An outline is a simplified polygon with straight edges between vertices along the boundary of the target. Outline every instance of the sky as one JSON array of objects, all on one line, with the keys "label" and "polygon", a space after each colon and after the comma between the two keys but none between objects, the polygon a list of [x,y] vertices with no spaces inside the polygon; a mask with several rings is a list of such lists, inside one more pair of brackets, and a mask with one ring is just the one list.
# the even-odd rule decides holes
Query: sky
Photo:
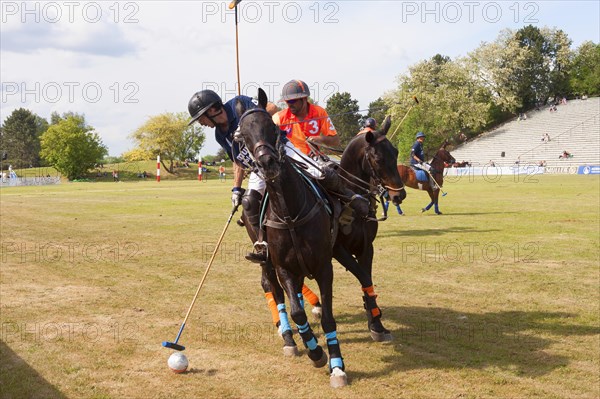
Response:
[{"label": "sky", "polygon": [[[236,48],[236,30],[234,13],[228,9],[229,2],[214,1],[56,1],[44,2],[0,1],[0,118],[3,122],[14,109],[25,108],[48,120],[52,112],[64,113],[70,111],[85,114],[88,124],[94,127],[113,157],[135,147],[128,136],[150,117],[165,112],[187,112],[187,102],[195,92],[204,89],[213,89],[226,101],[237,95]],[[284,83],[292,79],[301,79],[309,85],[312,98],[323,106],[335,92],[349,92],[364,111],[372,101],[397,87],[397,77],[408,72],[409,67],[438,53],[453,58],[464,56],[484,42],[493,42],[504,28],[516,30],[528,25],[563,29],[573,41],[573,49],[588,39],[600,43],[600,1],[252,1],[242,0],[238,6],[240,77],[242,95],[256,96],[258,87],[263,87],[271,100],[278,100]],[[218,147],[212,129],[205,129],[207,138],[200,155],[216,154]]]}]

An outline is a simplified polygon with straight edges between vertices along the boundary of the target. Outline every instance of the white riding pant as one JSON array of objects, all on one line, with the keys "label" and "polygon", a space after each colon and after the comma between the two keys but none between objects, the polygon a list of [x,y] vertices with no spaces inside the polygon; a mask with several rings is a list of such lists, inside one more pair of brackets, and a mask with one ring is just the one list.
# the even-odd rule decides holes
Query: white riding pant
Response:
[{"label": "white riding pant", "polygon": [[[322,174],[320,170],[315,167],[315,162],[306,155],[299,150],[295,148],[291,142],[287,140],[285,147],[286,155],[295,160],[303,163],[307,165],[308,169],[307,168],[308,173],[316,178],[320,178]],[[253,190],[257,191],[264,195],[266,185],[262,176],[255,172],[251,172],[248,183],[248,191]]]}]

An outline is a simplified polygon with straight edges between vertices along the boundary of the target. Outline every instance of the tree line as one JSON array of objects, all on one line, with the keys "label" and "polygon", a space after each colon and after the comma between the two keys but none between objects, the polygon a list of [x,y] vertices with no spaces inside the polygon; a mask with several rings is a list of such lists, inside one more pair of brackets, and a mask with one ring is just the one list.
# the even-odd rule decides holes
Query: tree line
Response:
[{"label": "tree line", "polygon": [[[492,43],[483,43],[465,56],[455,59],[439,54],[410,66],[407,72],[398,76],[397,86],[369,104],[366,115],[359,109],[358,102],[349,92],[336,93],[328,99],[325,107],[333,122],[344,146],[358,132],[366,119],[371,117],[381,124],[386,115],[392,115],[391,139],[399,147],[399,162],[406,162],[416,132],[423,131],[428,135],[427,147],[432,153],[444,140],[457,141],[458,136],[471,137],[516,115],[564,97],[571,98],[584,95],[593,96],[600,95],[600,44],[587,41],[575,49],[571,49],[572,41],[564,31],[554,28],[540,28],[530,25],[517,30],[504,29]],[[106,157],[107,149],[94,129],[86,123],[84,116],[70,112],[61,115],[53,112],[49,122],[28,110],[21,108],[13,111],[0,128],[0,150],[7,165],[12,161],[14,165],[29,166],[51,165],[70,179],[84,176],[89,169]],[[135,144],[134,149],[121,155],[127,161],[154,159],[159,153],[165,169],[173,174],[175,160],[193,159],[204,144],[205,138],[202,128],[196,125],[187,126],[187,113],[164,113],[149,118],[129,136]]]}]

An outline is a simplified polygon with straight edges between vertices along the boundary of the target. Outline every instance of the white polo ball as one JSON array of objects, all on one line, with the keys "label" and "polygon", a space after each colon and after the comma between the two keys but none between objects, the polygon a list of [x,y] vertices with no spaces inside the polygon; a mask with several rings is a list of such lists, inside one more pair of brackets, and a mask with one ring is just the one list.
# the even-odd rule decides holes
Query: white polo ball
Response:
[{"label": "white polo ball", "polygon": [[168,367],[175,373],[182,373],[186,371],[188,367],[189,363],[187,357],[181,352],[175,352],[168,358]]}]

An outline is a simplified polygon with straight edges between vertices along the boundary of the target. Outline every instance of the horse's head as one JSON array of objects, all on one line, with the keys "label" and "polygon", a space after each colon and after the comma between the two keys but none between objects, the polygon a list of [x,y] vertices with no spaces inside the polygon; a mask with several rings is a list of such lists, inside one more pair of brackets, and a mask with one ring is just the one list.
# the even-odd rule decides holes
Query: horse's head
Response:
[{"label": "horse's head", "polygon": [[396,205],[400,204],[406,197],[406,191],[401,178],[398,172],[397,165],[398,151],[392,143],[388,140],[386,136],[391,124],[391,118],[387,116],[381,128],[374,132],[369,132],[365,133],[365,140],[367,145],[364,149],[364,156],[371,170],[371,177],[388,191],[391,201]]},{"label": "horse's head", "polygon": [[443,163],[438,166],[439,169],[444,169],[440,167],[443,166],[448,166],[456,163],[456,160],[446,148],[449,144],[448,140],[445,140],[443,144],[438,151],[434,157],[433,163],[431,164],[435,166],[434,163],[436,161]]},{"label": "horse's head", "polygon": [[271,116],[266,110],[268,100],[265,92],[259,88],[258,97],[259,106],[255,108],[246,109],[241,101],[236,102],[236,110],[239,120],[239,135],[250,152],[260,170],[266,179],[272,180],[278,175],[281,164],[285,158],[285,153],[282,142],[280,140],[281,135],[279,127],[273,122]]}]

